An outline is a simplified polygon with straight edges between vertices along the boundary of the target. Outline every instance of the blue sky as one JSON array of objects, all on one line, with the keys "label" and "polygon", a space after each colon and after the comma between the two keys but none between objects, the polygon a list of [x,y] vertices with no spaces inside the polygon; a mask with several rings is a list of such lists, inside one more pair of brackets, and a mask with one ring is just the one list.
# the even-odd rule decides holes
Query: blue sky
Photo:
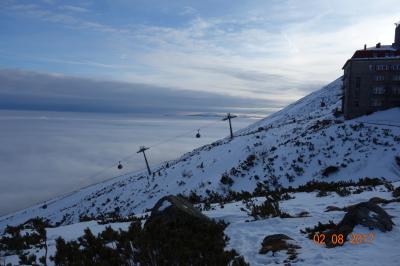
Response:
[{"label": "blue sky", "polygon": [[[392,0],[367,2],[358,0],[346,1],[295,1],[291,0],[273,1],[130,1],[126,0],[72,1],[44,0],[31,1],[1,0],[0,5],[0,71],[5,72],[4,76],[12,76],[15,71],[15,83],[28,79],[20,73],[35,72],[42,81],[44,94],[48,93],[47,78],[59,77],[64,79],[77,77],[91,81],[107,80],[115,82],[128,82],[134,84],[145,84],[153,87],[213,93],[235,97],[267,100],[266,104],[273,103],[283,105],[295,100],[340,76],[343,63],[355,50],[361,48],[365,42],[370,46],[380,41],[389,44],[393,41],[394,23],[400,19],[400,12],[394,8],[398,3]],[[0,92],[14,93],[18,85],[6,87],[0,79]],[[58,95],[75,93],[79,97],[77,90],[66,89]],[[136,90],[134,86],[125,90]],[[29,94],[29,87],[23,92]],[[114,89],[110,86],[108,93]]]}]

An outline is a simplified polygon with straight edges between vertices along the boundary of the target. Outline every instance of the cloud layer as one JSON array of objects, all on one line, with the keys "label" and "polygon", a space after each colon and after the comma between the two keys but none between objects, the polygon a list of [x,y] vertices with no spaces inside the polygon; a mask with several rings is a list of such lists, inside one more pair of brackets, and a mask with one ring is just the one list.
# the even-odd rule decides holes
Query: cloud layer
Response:
[{"label": "cloud layer", "polygon": [[46,74],[28,71],[0,69],[0,109],[23,110],[36,110],[59,111],[116,113],[146,113],[173,114],[185,112],[222,112],[229,107],[233,108],[238,107],[244,108],[248,107],[259,108],[263,107],[276,108],[282,107],[287,102],[249,98],[242,98],[207,92],[174,89],[152,85],[138,84],[125,82],[109,81],[65,76],[57,74]]},{"label": "cloud layer", "polygon": [[372,45],[378,42],[389,43],[393,41],[393,23],[399,19],[399,14],[393,7],[397,2],[393,0],[377,1],[366,4],[362,0],[348,1],[341,0],[333,2],[328,0],[314,1],[227,1],[186,1],[184,5],[179,1],[146,1],[142,2],[120,1],[62,1],[24,1],[4,0],[0,5],[0,34],[7,37],[7,41],[0,42],[0,65],[4,68],[27,69],[43,72],[60,73],[66,75],[118,80],[161,87],[219,93],[242,97],[261,98],[273,101],[293,101],[342,74],[341,67],[348,57],[365,43]]}]

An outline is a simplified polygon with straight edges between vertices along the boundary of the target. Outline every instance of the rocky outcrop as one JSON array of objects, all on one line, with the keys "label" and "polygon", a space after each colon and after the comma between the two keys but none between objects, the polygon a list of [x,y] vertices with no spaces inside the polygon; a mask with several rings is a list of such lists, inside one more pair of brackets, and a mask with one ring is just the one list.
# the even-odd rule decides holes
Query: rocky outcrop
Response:
[{"label": "rocky outcrop", "polygon": [[347,235],[351,233],[356,225],[361,225],[367,227],[372,230],[373,229],[378,229],[383,232],[391,231],[394,224],[391,218],[387,213],[387,212],[374,202],[375,200],[360,203],[347,207],[347,212],[340,223],[333,229],[327,232],[326,237],[326,247],[334,247],[339,245],[343,245],[343,243],[332,243],[332,234],[343,234],[345,240],[347,237]]},{"label": "rocky outcrop", "polygon": [[400,197],[400,187],[397,187],[392,193],[393,197]]},{"label": "rocky outcrop", "polygon": [[203,214],[188,201],[180,197],[170,195],[161,198],[154,206],[151,211],[151,215],[147,222],[146,221],[146,226],[149,226],[154,223],[157,223],[159,226],[165,224],[178,221],[191,220],[199,220],[196,222],[207,223],[211,222],[208,217]]},{"label": "rocky outcrop", "polygon": [[288,261],[292,261],[296,259],[298,254],[297,251],[301,247],[296,244],[295,243],[293,239],[284,234],[273,234],[275,235],[270,235],[265,237],[261,245],[261,250],[260,248],[259,254],[266,254],[271,251],[273,256],[276,252],[281,251],[285,251],[288,255]]}]

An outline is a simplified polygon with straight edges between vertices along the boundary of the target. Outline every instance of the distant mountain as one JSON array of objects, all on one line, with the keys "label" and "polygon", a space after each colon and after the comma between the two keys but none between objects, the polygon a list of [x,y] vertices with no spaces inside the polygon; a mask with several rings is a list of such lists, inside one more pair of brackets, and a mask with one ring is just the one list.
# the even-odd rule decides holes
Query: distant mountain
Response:
[{"label": "distant mountain", "polygon": [[8,224],[18,224],[36,216],[48,218],[52,223],[69,224],[78,222],[81,216],[95,216],[116,211],[123,215],[143,212],[154,205],[157,200],[164,195],[181,193],[188,195],[193,192],[199,195],[206,195],[213,192],[224,195],[231,191],[253,191],[258,187],[298,186],[312,179],[330,181],[357,179],[364,177],[383,177],[389,180],[400,180],[400,169],[395,157],[400,155],[400,108],[395,108],[345,122],[340,114],[341,98],[341,78],[266,118],[244,129],[237,131],[233,140],[226,138],[196,149],[175,160],[162,163],[155,168],[155,175],[148,178],[145,171],[117,177],[26,209],[0,218],[0,231]]}]

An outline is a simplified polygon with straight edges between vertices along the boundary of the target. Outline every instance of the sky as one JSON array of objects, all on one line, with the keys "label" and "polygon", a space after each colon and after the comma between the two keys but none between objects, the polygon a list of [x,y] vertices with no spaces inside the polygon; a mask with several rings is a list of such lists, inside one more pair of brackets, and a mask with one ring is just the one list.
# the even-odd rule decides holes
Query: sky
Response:
[{"label": "sky", "polygon": [[[215,120],[215,117],[174,117],[173,114],[220,113],[229,112],[249,114],[256,113],[265,116],[304,96],[341,76],[343,63],[358,49],[378,43],[391,44],[394,38],[394,23],[400,20],[398,1],[332,0],[261,0],[248,1],[220,0],[184,1],[128,0],[66,1],[56,0],[0,0],[0,184],[0,215],[113,176],[114,172],[99,176],[92,175],[136,150],[139,145],[145,145],[198,128],[205,119]],[[174,158],[195,147],[226,136],[225,124],[201,133],[206,137],[195,143],[192,135],[149,151],[151,164]],[[142,158],[132,158],[123,170],[134,171],[143,166]],[[235,120],[234,129],[247,125],[253,121],[248,120],[240,124]],[[160,115],[171,115],[161,119]]]},{"label": "sky", "polygon": [[[282,106],[303,96],[340,76],[342,72],[341,67],[354,51],[366,43],[371,46],[378,42],[389,44],[393,43],[394,23],[400,19],[396,1],[342,1],[307,1],[282,0],[258,1],[158,1],[153,0],[137,1],[126,0],[72,1],[44,0],[29,1],[1,0],[0,5],[0,93],[8,95],[0,104],[1,109],[32,109],[31,99],[37,105],[37,98],[43,96],[41,103],[44,110],[64,100],[69,103],[72,96],[76,99],[86,97],[86,92],[81,97],[79,90],[97,90],[86,86],[105,81],[111,86],[98,90],[97,97],[106,99],[113,90],[119,95],[129,96],[130,91],[141,90],[142,97],[148,93],[147,102],[150,106],[157,91],[167,90],[180,96],[181,90],[197,92],[191,98],[207,93],[240,98],[266,100],[265,105],[273,104]],[[29,78],[34,79],[39,85],[18,90],[23,82],[29,82]],[[74,84],[69,90],[66,86],[54,87],[54,83]],[[81,106],[67,106],[72,111],[81,110]],[[130,86],[117,86],[118,82],[134,84]]]}]

